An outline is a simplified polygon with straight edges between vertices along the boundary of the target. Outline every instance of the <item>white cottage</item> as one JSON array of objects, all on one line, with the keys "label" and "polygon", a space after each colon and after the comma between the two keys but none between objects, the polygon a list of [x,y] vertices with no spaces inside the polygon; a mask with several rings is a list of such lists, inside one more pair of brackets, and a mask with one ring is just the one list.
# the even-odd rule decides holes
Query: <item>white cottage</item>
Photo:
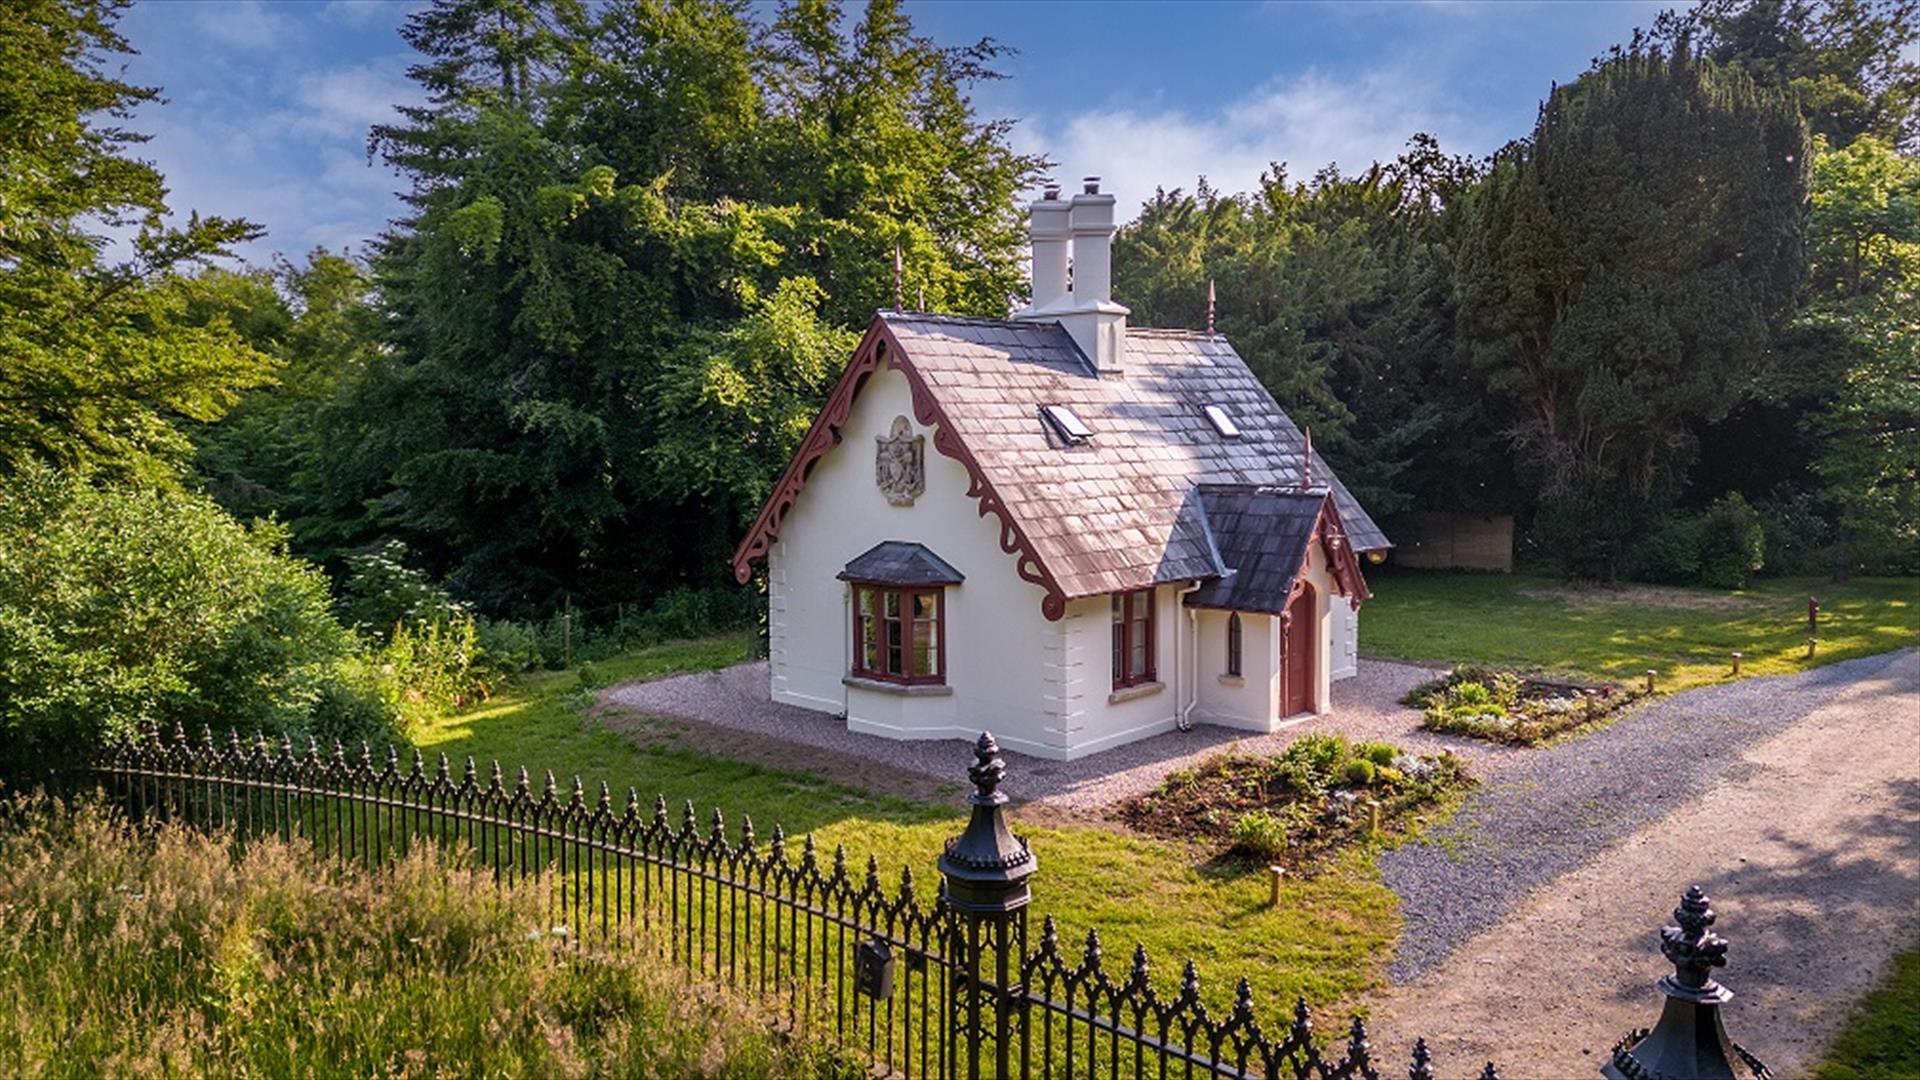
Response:
[{"label": "white cottage", "polygon": [[968,738],[989,727],[1003,746],[1046,759],[1071,759],[1199,721],[1265,733],[1297,715],[1327,712],[1332,681],[1355,673],[1359,605],[1368,594],[1359,558],[1389,544],[1225,339],[1209,332],[1131,328],[1109,292],[1114,199],[1092,182],[1069,202],[1052,189],[1032,207],[1033,305],[1004,320],[881,311],[733,558],[743,584],[759,559],[767,563],[773,700],[842,716],[850,729],[901,739]]}]

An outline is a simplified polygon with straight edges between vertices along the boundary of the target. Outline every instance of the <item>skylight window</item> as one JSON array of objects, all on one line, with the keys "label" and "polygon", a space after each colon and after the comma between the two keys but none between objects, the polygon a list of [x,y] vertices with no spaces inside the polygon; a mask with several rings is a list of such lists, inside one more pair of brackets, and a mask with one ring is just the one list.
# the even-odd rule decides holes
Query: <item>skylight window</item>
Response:
[{"label": "skylight window", "polygon": [[1082,444],[1092,437],[1093,431],[1074,413],[1068,407],[1060,405],[1046,405],[1041,407],[1041,415],[1048,425],[1063,442],[1072,445]]},{"label": "skylight window", "polygon": [[1241,430],[1235,422],[1222,407],[1212,404],[1208,404],[1203,407],[1203,413],[1220,436],[1232,439],[1241,437]]}]

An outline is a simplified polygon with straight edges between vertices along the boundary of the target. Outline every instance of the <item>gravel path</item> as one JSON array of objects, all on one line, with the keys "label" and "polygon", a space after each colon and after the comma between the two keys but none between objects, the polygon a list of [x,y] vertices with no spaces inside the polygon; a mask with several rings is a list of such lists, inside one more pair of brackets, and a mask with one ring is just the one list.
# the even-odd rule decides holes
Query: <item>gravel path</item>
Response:
[{"label": "gravel path", "polygon": [[1742,751],[1797,722],[1856,680],[1872,677],[1906,654],[1889,654],[1830,665],[1794,676],[1755,678],[1686,692],[1650,703],[1599,730],[1503,763],[1472,796],[1452,820],[1430,831],[1421,841],[1385,853],[1379,862],[1386,882],[1400,896],[1407,929],[1390,973],[1396,983],[1419,977],[1473,936],[1496,924],[1522,895],[1583,863],[1596,851],[1698,797],[1716,783],[1752,775]]},{"label": "gravel path", "polygon": [[[1169,772],[1188,767],[1232,744],[1252,753],[1276,753],[1301,734],[1312,731],[1340,731],[1355,739],[1382,739],[1422,753],[1448,749],[1467,757],[1478,775],[1487,776],[1525,758],[1525,752],[1476,740],[1419,731],[1419,713],[1398,703],[1408,689],[1435,676],[1432,668],[1362,659],[1355,677],[1334,683],[1333,712],[1263,735],[1200,724],[1188,732],[1171,732],[1068,762],[1047,761],[1008,751],[1008,793],[1021,801],[1036,801],[1071,815],[1094,816],[1117,802],[1156,788]],[[949,782],[963,782],[972,744],[961,740],[902,741],[847,731],[843,722],[829,715],[773,702],[768,697],[768,666],[762,662],[613,687],[602,693],[602,704],[626,714],[623,726],[636,729],[648,717],[661,717],[788,744],[805,750],[808,767],[845,781],[873,786],[863,767],[873,765]]]},{"label": "gravel path", "polygon": [[1423,973],[1371,1003],[1374,1030],[1405,1039],[1424,1035],[1450,1077],[1494,1058],[1507,1078],[1592,1076],[1615,1038],[1655,1021],[1662,1001],[1651,982],[1666,970],[1656,935],[1686,885],[1698,883],[1708,890],[1731,948],[1722,979],[1737,995],[1727,1012],[1728,1030],[1784,1077],[1806,1075],[1860,997],[1920,932],[1920,654],[1908,649],[1787,677],[1757,679],[1675,695],[1571,743],[1536,754],[1482,789],[1436,843],[1402,848],[1383,861],[1387,880],[1405,896],[1409,924],[1398,974]]}]

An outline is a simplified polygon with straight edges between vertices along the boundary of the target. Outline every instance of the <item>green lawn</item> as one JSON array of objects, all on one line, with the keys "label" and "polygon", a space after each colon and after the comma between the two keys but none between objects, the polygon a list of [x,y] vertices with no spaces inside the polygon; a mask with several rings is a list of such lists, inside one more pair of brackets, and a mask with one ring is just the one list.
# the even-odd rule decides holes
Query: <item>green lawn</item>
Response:
[{"label": "green lawn", "polygon": [[[1032,827],[1019,824],[1040,859],[1033,918],[1054,913],[1076,950],[1089,927],[1099,927],[1111,975],[1123,978],[1136,942],[1148,946],[1157,979],[1172,992],[1184,958],[1195,960],[1211,1002],[1225,1009],[1242,974],[1252,982],[1264,1021],[1282,1024],[1295,995],[1319,1006],[1355,1007],[1380,978],[1400,928],[1395,897],[1380,881],[1369,852],[1353,850],[1312,880],[1289,881],[1278,909],[1267,907],[1269,884],[1261,874],[1224,872],[1197,863],[1186,849],[1160,841],[1128,837],[1094,827]],[[550,767],[563,780],[577,772],[593,791],[603,779],[623,798],[630,785],[646,800],[662,792],[673,806],[694,798],[704,823],[711,806],[721,807],[733,829],[748,814],[762,839],[777,821],[793,835],[811,831],[826,851],[844,843],[853,867],[875,854],[890,885],[907,864],[930,897],[941,844],[964,824],[962,791],[936,806],[853,789],[803,774],[765,769],[665,744],[642,747],[584,717],[582,680],[576,672],[538,674],[491,701],[430,726],[416,736],[425,751],[540,769]],[[591,667],[586,682],[598,685],[736,662],[744,654],[744,638],[730,637],[652,647]],[[1326,1013],[1320,1026],[1337,1032],[1340,1013]]]},{"label": "green lawn", "polygon": [[[1863,579],[1840,585],[1821,579],[1766,580],[1740,592],[1641,586],[1580,590],[1546,576],[1402,571],[1374,573],[1362,623],[1361,650],[1370,655],[1424,661],[1470,661],[1636,682],[1648,668],[1657,671],[1659,689],[1670,690],[1728,679],[1730,652],[1743,652],[1742,675],[1780,674],[1920,643],[1920,579]],[[1821,599],[1821,626],[1814,659],[1806,659],[1806,601],[1810,594]]]},{"label": "green lawn", "polygon": [[1920,947],[1897,957],[1883,984],[1865,998],[1847,1028],[1842,1033],[1815,1074],[1821,1080],[1909,1080],[1920,1075]]}]

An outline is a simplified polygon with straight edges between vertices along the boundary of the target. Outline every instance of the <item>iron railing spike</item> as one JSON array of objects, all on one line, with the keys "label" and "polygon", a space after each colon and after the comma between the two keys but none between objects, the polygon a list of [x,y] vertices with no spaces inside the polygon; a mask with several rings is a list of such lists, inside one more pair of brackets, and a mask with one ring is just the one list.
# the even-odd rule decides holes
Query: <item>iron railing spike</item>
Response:
[{"label": "iron railing spike", "polygon": [[1478,1080],[1502,1080],[1494,1062],[1488,1061],[1479,1076]]},{"label": "iron railing spike", "polygon": [[741,838],[740,845],[744,851],[751,851],[755,843],[755,831],[750,815],[742,814]]},{"label": "iron railing spike", "polygon": [[1413,1049],[1412,1064],[1409,1070],[1409,1080],[1437,1080],[1433,1067],[1431,1053],[1423,1037],[1417,1038]]}]

